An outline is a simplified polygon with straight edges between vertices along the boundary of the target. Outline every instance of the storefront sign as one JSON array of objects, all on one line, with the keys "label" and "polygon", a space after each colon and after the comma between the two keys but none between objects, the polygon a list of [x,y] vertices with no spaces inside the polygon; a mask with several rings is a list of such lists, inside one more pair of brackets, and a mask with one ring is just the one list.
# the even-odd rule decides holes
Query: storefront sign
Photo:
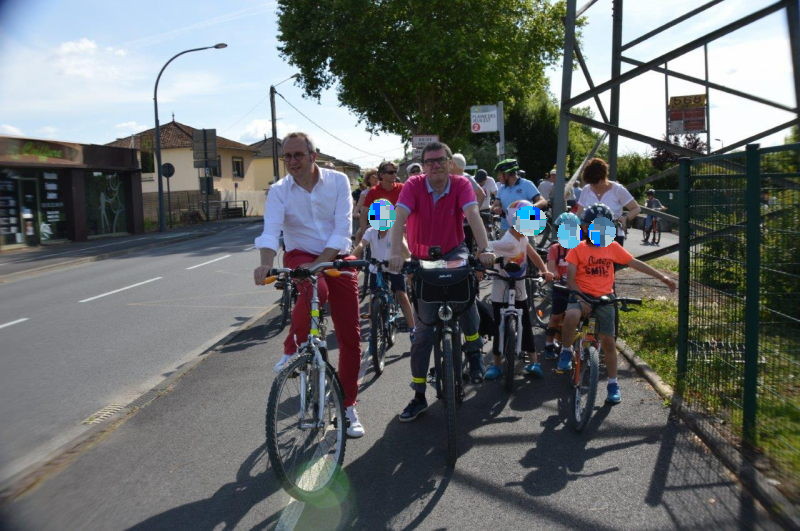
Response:
[{"label": "storefront sign", "polygon": [[0,137],[0,163],[11,163],[44,165],[75,166],[83,165],[82,145],[69,143],[9,137]]}]

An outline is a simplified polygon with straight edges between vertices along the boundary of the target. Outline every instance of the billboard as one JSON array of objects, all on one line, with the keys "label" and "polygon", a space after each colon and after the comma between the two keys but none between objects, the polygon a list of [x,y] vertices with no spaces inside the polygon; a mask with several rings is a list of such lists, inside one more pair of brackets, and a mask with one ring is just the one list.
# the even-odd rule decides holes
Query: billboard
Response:
[{"label": "billboard", "polygon": [[698,95],[678,96],[670,97],[668,108],[668,135],[675,135],[706,132],[707,101],[705,93]]}]

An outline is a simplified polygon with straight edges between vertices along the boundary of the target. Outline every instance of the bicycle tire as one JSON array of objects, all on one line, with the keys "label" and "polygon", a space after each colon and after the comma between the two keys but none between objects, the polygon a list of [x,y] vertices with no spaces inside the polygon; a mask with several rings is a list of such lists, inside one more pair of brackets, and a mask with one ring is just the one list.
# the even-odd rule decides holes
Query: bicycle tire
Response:
[{"label": "bicycle tire", "polygon": [[292,290],[291,281],[287,280],[282,291],[280,306],[281,306],[281,328],[284,328],[290,320],[292,307]]},{"label": "bicycle tire", "polygon": [[530,279],[530,283],[533,286],[529,292],[529,309],[531,326],[538,327],[545,329],[547,328],[552,310],[552,284],[548,283],[546,284],[538,285]]},{"label": "bicycle tire", "polygon": [[[328,488],[335,479],[343,463],[346,446],[346,422],[343,391],[335,371],[328,363],[324,365],[327,401],[323,427],[301,428],[298,423],[298,411],[301,387],[305,389],[308,410],[315,415],[316,397],[319,391],[312,354],[305,354],[298,357],[286,366],[273,381],[266,408],[266,425],[267,451],[271,465],[284,489],[293,497],[302,501],[315,501],[325,496]],[[293,386],[298,392],[297,398],[283,398],[283,391]]]},{"label": "bicycle tire", "polygon": [[513,390],[513,386],[517,354],[516,350],[517,330],[517,325],[516,316],[506,316],[503,351],[505,361],[504,382],[504,390],[510,394]]},{"label": "bicycle tire", "polygon": [[589,346],[582,351],[580,360],[574,369],[575,373],[569,380],[572,388],[571,397],[571,414],[570,418],[573,429],[579,432],[583,430],[587,424],[592,413],[596,399],[599,374],[599,353],[597,347]]},{"label": "bicycle tire", "polygon": [[376,296],[372,301],[372,306],[370,314],[370,334],[369,349],[373,364],[373,368],[377,376],[382,375],[385,365],[385,356],[388,340],[385,319],[385,303],[380,296]]},{"label": "bicycle tire", "polygon": [[[385,324],[387,332],[387,350],[393,347],[396,342],[396,336],[398,327],[397,324],[397,319],[399,315],[399,309],[397,303],[387,305],[385,317]],[[409,328],[414,324],[408,324]]]},{"label": "bicycle tire", "polygon": [[447,436],[447,465],[451,468],[455,466],[458,454],[457,439],[456,391],[454,359],[454,355],[451,338],[449,333],[443,333],[441,340],[442,363],[444,375],[443,380]]}]

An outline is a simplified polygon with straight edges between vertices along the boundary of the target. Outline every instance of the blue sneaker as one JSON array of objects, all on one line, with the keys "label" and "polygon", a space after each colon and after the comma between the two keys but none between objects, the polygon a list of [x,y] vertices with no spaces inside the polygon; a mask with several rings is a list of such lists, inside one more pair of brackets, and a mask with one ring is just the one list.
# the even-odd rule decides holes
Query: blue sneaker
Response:
[{"label": "blue sneaker", "polygon": [[568,371],[572,369],[572,352],[570,349],[564,348],[561,352],[557,365],[557,370],[562,372]]},{"label": "blue sneaker", "polygon": [[496,365],[492,364],[484,373],[484,380],[495,380],[499,378],[503,373],[502,368]]},{"label": "blue sneaker", "polygon": [[621,395],[620,388],[618,383],[607,384],[607,392],[608,394],[606,400],[607,403],[615,404],[619,404],[621,401]]},{"label": "blue sneaker", "polygon": [[544,352],[544,360],[556,360],[558,357],[558,353],[557,353],[555,344],[545,345]]},{"label": "blue sneaker", "polygon": [[523,371],[525,374],[533,376],[539,378],[543,377],[543,372],[541,367],[539,363],[531,363],[524,366]]}]

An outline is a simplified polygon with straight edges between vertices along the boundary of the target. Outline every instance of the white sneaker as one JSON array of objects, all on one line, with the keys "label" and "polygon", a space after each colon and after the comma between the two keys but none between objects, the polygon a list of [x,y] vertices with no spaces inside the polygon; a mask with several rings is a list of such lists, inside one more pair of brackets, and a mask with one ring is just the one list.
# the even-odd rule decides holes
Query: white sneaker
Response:
[{"label": "white sneaker", "polygon": [[347,436],[351,438],[360,438],[365,434],[365,430],[359,420],[357,412],[354,406],[350,406],[346,408],[346,416],[349,421],[349,425],[347,429]]},{"label": "white sneaker", "polygon": [[284,354],[278,362],[274,365],[273,370],[276,373],[280,373],[283,368],[295,355],[295,354],[288,355]]}]

